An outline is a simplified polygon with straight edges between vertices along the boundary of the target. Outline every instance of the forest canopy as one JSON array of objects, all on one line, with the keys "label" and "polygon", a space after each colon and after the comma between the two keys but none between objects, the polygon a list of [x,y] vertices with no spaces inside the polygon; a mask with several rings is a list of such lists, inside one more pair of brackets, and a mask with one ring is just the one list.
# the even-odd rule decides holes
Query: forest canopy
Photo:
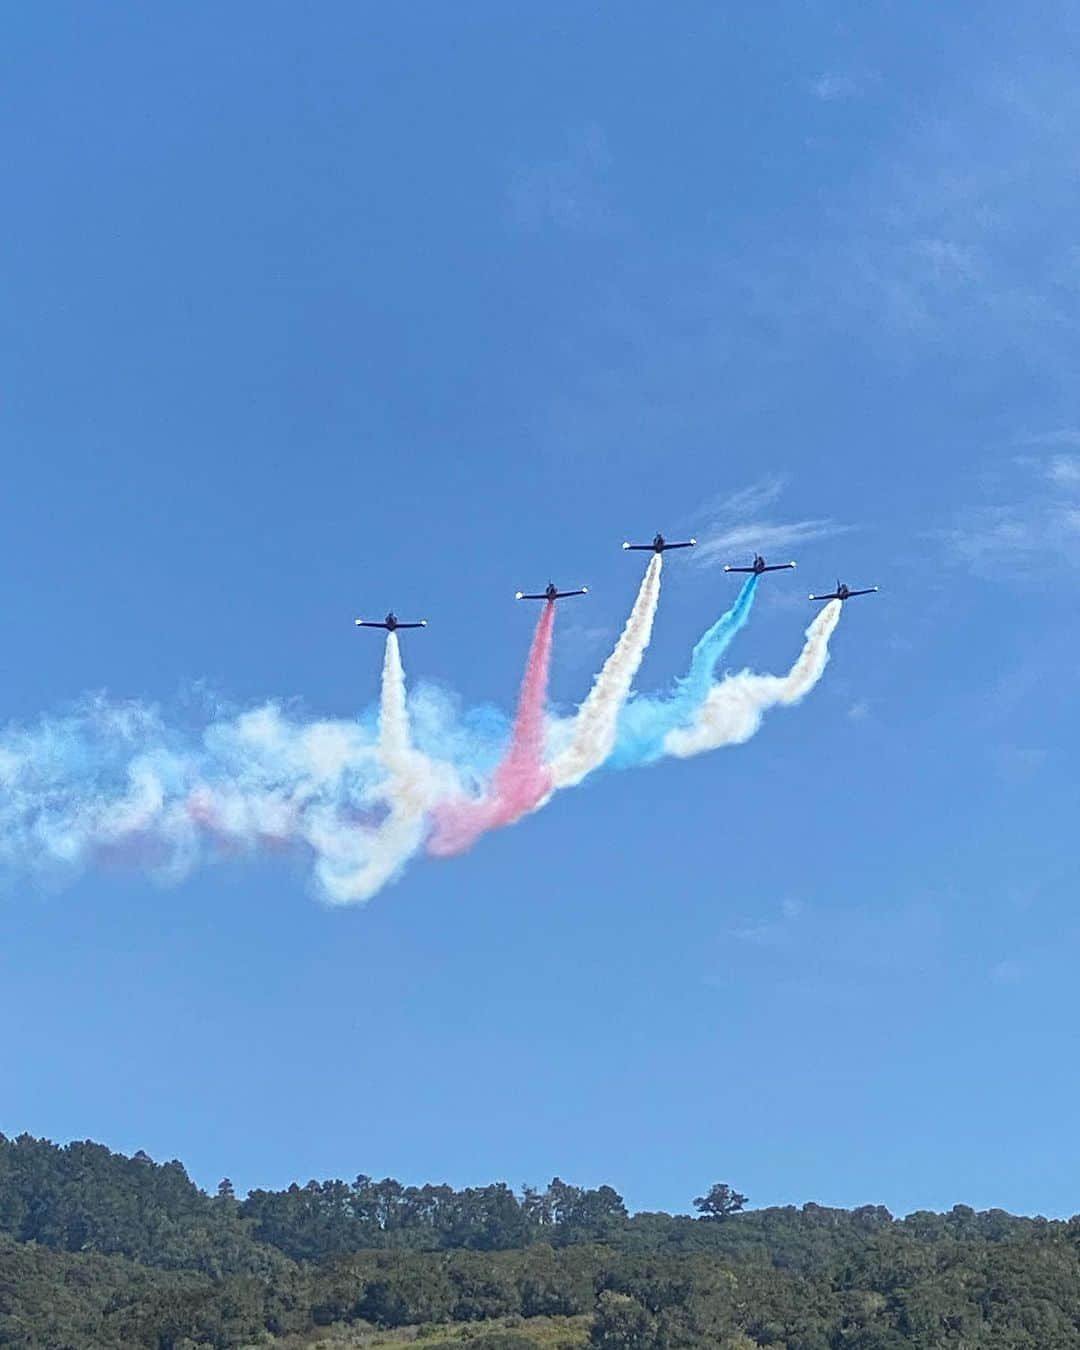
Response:
[{"label": "forest canopy", "polygon": [[338,1338],[421,1334],[430,1345],[465,1342],[474,1350],[531,1345],[592,1346],[618,1350],[772,1346],[798,1350],[882,1350],[903,1345],[1045,1350],[1080,1346],[1080,1219],[1052,1221],[957,1205],[945,1213],[920,1212],[897,1219],[880,1205],[844,1210],[812,1204],[754,1209],[729,1183],[711,1183],[694,1202],[701,1216],[631,1212],[613,1187],[582,1188],[556,1177],[545,1187],[410,1185],[391,1179],[323,1180],[239,1196],[226,1178],[211,1196],[194,1184],[181,1163],[119,1154],[90,1141],[60,1146],[26,1135],[0,1139],[0,1347],[153,1347],[157,1350],[307,1344],[331,1329]]}]

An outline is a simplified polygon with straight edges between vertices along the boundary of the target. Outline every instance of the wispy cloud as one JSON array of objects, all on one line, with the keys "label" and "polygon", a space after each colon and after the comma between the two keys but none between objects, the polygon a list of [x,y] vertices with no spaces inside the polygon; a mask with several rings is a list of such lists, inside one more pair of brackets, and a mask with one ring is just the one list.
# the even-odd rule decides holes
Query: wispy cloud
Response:
[{"label": "wispy cloud", "polygon": [[584,665],[594,660],[597,654],[610,645],[615,632],[610,626],[592,625],[581,622],[570,621],[561,625],[558,631],[558,651],[560,664],[574,668]]},{"label": "wispy cloud", "polygon": [[[1008,482],[995,486],[996,499],[972,505],[961,511],[945,538],[955,558],[977,575],[999,577],[1004,572],[1034,572],[1049,560],[1080,568],[1080,454],[1055,453],[1047,456],[1027,455],[1015,459]],[[1046,438],[1027,438],[1025,444],[1053,446],[1071,444],[1053,432]]]},{"label": "wispy cloud", "polygon": [[509,195],[512,215],[519,223],[533,228],[546,225],[567,229],[594,229],[603,224],[607,214],[602,187],[603,175],[610,159],[606,135],[599,127],[590,126],[571,137],[566,153],[553,159],[521,167],[512,176]]},{"label": "wispy cloud", "polygon": [[1027,976],[1027,969],[1015,960],[1007,959],[995,964],[990,971],[990,978],[993,983],[1006,986],[1018,984]]},{"label": "wispy cloud", "polygon": [[789,521],[778,520],[771,512],[785,487],[781,478],[760,481],[710,503],[702,513],[708,522],[699,532],[699,543],[695,558],[702,565],[717,565],[742,559],[754,552],[768,554],[841,533],[853,528],[826,518],[812,518]]},{"label": "wispy cloud", "polygon": [[858,86],[856,81],[851,75],[834,71],[826,71],[810,82],[809,89],[814,97],[825,102],[837,101],[851,97],[857,92]]},{"label": "wispy cloud", "polygon": [[1047,466],[1046,474],[1051,482],[1061,487],[1073,487],[1080,486],[1080,456],[1055,455]]},{"label": "wispy cloud", "polygon": [[1033,434],[1028,434],[1017,437],[1015,443],[1019,445],[1050,448],[1065,447],[1080,447],[1080,429],[1073,427],[1064,427],[1052,431]]},{"label": "wispy cloud", "polygon": [[[805,342],[808,332],[820,340],[855,337],[910,360],[914,344],[949,343],[951,354],[1005,354],[1026,358],[1038,372],[1077,390],[1075,343],[1080,324],[1080,250],[1076,242],[1074,161],[1080,125],[1080,95],[1069,53],[1074,22],[1068,6],[1051,3],[1034,18],[1010,16],[1010,24],[987,22],[976,43],[967,28],[942,26],[941,38],[954,76],[916,104],[899,86],[889,90],[890,126],[859,172],[823,190],[822,211],[828,225],[811,257],[804,242],[778,239],[771,255],[751,273],[740,256],[723,272],[728,303],[751,311],[769,329],[774,347]],[[852,93],[846,62],[807,80],[806,92],[826,106]]]},{"label": "wispy cloud", "polygon": [[798,899],[789,898],[782,901],[778,907],[779,912],[771,917],[752,920],[730,931],[732,936],[741,941],[760,946],[780,946],[787,942],[792,924],[802,915],[805,907],[804,902]]}]

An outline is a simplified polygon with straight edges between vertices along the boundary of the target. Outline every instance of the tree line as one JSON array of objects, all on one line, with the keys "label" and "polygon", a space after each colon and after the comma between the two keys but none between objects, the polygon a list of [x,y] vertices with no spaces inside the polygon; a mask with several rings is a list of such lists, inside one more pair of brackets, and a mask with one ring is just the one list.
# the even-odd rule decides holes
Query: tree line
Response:
[{"label": "tree line", "polygon": [[489,1345],[525,1347],[543,1319],[570,1319],[564,1345],[613,1350],[777,1347],[781,1350],[894,1350],[901,1346],[1037,1350],[1080,1349],[1080,1220],[1049,1221],[957,1206],[945,1214],[921,1212],[899,1220],[877,1205],[848,1211],[807,1204],[745,1211],[746,1197],[721,1182],[696,1199],[698,1216],[630,1212],[612,1187],[582,1188],[555,1179],[545,1188],[410,1186],[391,1180],[327,1181],[237,1197],[227,1181],[211,1196],[195,1186],[180,1163],[122,1156],[89,1141],[60,1147],[26,1135],[0,1141],[0,1346],[24,1350],[113,1350],[113,1346],[175,1350],[297,1344],[321,1328],[505,1327],[486,1334]]}]

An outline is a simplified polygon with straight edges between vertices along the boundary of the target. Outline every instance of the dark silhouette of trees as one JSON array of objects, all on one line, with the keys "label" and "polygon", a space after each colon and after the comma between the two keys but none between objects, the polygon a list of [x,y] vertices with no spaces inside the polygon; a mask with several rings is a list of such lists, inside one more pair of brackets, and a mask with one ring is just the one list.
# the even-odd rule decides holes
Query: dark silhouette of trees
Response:
[{"label": "dark silhouette of trees", "polygon": [[734,1190],[727,1184],[717,1183],[712,1186],[706,1195],[695,1198],[693,1204],[705,1219],[723,1219],[743,1209],[747,1203],[747,1197]]}]

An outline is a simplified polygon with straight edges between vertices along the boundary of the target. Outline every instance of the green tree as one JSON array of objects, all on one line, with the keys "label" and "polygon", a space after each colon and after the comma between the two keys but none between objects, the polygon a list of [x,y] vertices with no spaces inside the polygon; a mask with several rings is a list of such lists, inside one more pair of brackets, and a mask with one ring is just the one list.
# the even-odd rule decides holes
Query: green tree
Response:
[{"label": "green tree", "polygon": [[600,1350],[658,1350],[657,1326],[655,1317],[637,1300],[628,1295],[605,1289],[599,1296],[590,1335],[590,1345]]},{"label": "green tree", "polygon": [[723,1219],[743,1209],[747,1202],[747,1197],[734,1190],[727,1184],[717,1183],[712,1186],[706,1195],[695,1198],[693,1204],[705,1219]]}]

